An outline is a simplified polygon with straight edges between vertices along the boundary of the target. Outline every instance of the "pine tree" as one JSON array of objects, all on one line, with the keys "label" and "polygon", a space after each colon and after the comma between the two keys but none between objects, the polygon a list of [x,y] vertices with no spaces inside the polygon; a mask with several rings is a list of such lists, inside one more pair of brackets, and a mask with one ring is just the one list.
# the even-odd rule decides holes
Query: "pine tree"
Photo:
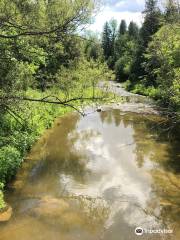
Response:
[{"label": "pine tree", "polygon": [[125,20],[121,20],[121,21],[119,29],[119,33],[120,35],[124,35],[127,31],[127,25]]},{"label": "pine tree", "polygon": [[142,42],[142,45],[143,43],[144,47],[147,47],[148,44],[151,39],[152,35],[156,33],[160,27],[161,23],[161,14],[160,10],[157,6],[157,0],[146,0],[144,14],[145,15],[144,22],[141,29],[140,34]]},{"label": "pine tree", "polygon": [[[152,36],[158,31],[161,26],[161,18],[162,16],[160,10],[157,5],[157,0],[146,0],[145,9],[143,13],[144,15],[144,22],[141,29],[140,30],[139,42],[139,46],[137,50],[136,56],[132,65],[131,70],[131,74],[130,79],[133,81],[137,81],[144,78],[145,77],[147,77],[148,73],[146,73],[144,64],[145,60],[144,55],[148,46],[148,44],[151,40]],[[152,79],[151,79],[146,82],[151,82]]]},{"label": "pine tree", "polygon": [[115,51],[115,42],[117,34],[117,21],[115,19],[111,19],[109,23],[109,25],[111,30],[111,34],[110,38],[111,36],[111,42],[110,40],[111,44],[111,56],[114,57]]},{"label": "pine tree", "polygon": [[132,21],[131,21],[128,27],[128,33],[131,38],[137,39],[139,34],[139,29],[137,24]]},{"label": "pine tree", "polygon": [[104,54],[106,61],[111,55],[111,44],[112,46],[111,42],[111,38],[112,34],[111,29],[108,22],[106,22],[104,26],[103,34],[102,39],[102,46]]}]

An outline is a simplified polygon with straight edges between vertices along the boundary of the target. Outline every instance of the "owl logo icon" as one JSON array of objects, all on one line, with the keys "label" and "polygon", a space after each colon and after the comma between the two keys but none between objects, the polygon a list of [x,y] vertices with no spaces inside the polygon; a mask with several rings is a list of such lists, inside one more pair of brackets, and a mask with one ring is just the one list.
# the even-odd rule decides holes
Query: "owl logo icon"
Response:
[{"label": "owl logo icon", "polygon": [[141,227],[137,227],[135,230],[135,234],[141,236],[139,235],[143,235],[143,229]]}]

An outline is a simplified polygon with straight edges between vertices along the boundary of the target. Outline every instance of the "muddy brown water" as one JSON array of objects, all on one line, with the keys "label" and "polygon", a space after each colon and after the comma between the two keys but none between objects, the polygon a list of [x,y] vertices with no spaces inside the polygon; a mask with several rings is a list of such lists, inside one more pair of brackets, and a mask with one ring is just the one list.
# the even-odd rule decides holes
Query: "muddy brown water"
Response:
[{"label": "muddy brown water", "polygon": [[[24,162],[14,182],[10,184],[9,189],[6,194],[6,199],[13,209],[13,216],[9,222],[0,225],[0,240],[108,240],[165,239],[180,240],[180,234],[180,207],[180,177],[180,169],[178,163],[180,155],[180,141],[172,133],[171,137],[161,126],[162,118],[157,115],[135,112],[124,111],[126,107],[117,109],[110,107],[98,112],[82,117],[74,113],[57,119],[52,129],[48,130],[34,146]],[[168,230],[170,233],[145,233],[139,237],[135,233],[135,227],[140,227],[145,230]]]}]

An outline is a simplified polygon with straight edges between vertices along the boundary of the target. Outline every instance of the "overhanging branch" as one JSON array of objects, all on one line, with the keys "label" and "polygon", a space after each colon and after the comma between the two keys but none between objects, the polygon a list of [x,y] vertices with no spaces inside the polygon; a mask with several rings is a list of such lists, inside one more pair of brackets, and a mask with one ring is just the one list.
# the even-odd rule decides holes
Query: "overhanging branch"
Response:
[{"label": "overhanging branch", "polygon": [[105,99],[105,97],[81,97],[71,98],[66,100],[62,100],[56,96],[52,96],[50,95],[39,99],[35,98],[31,98],[23,96],[0,96],[0,100],[3,101],[12,101],[10,100],[17,101],[21,101],[38,102],[48,104],[52,104],[61,105],[63,106],[72,108],[82,115],[84,116],[85,115],[83,111],[79,110],[78,107],[74,106],[73,103],[79,101],[83,101],[87,100],[92,101]]}]

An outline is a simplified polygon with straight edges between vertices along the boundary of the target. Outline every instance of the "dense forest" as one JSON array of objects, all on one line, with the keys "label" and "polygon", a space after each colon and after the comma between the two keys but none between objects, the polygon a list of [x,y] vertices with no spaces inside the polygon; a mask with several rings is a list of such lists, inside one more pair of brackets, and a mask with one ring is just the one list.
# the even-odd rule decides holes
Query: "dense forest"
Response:
[{"label": "dense forest", "polygon": [[180,8],[177,0],[167,0],[164,9],[159,9],[157,0],[147,0],[144,12],[144,21],[141,27],[132,21],[127,25],[123,19],[118,27],[115,19],[105,23],[101,40],[92,32],[81,33],[102,5],[99,0],[71,0],[61,1],[57,0],[51,1],[38,0],[34,1],[24,0],[1,0],[0,5],[0,119],[1,123],[0,130],[0,209],[6,207],[3,198],[3,191],[8,182],[15,174],[32,145],[46,128],[50,127],[56,117],[72,110],[81,112],[80,107],[95,101],[102,101],[104,94],[101,89],[97,89],[98,81],[114,79],[114,74],[117,81],[124,82],[124,86],[130,91],[150,96],[160,101],[163,107],[178,114],[180,110],[180,20]]},{"label": "dense forest", "polygon": [[117,81],[125,82],[125,87],[135,93],[144,94],[159,100],[164,107],[174,112],[180,112],[180,7],[178,1],[174,0],[167,0],[164,6],[160,8],[159,5],[160,1],[154,0],[147,0],[143,13],[144,17],[144,22],[140,28],[133,20],[128,27],[124,19],[122,20],[118,28],[116,20],[112,20],[105,23],[102,38],[102,46],[105,59],[109,67],[115,71]]}]

